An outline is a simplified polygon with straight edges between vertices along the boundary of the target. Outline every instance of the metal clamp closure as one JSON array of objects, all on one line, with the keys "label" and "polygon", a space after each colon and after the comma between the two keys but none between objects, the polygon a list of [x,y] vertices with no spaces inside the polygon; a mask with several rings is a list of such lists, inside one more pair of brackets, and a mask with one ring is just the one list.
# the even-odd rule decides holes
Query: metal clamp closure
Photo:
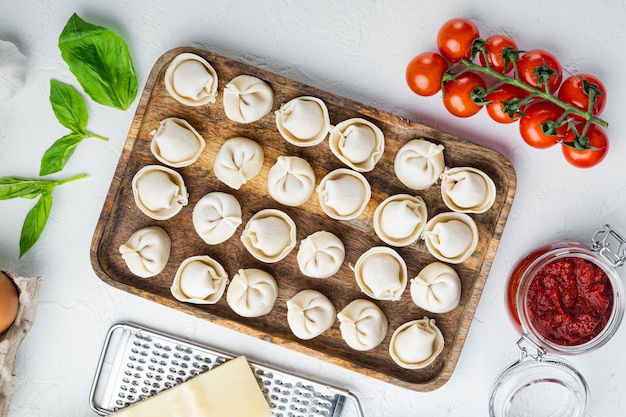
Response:
[{"label": "metal clamp closure", "polygon": [[[623,265],[626,261],[626,239],[623,237],[609,225],[605,224],[603,229],[596,232],[592,238],[592,250],[599,254],[615,268]],[[611,249],[612,245],[617,245],[617,251],[612,251]]]},{"label": "metal clamp closure", "polygon": [[[517,342],[517,345],[520,350],[520,357],[518,363],[523,361],[524,359],[528,357],[541,362],[543,356],[548,352],[545,349],[539,346],[527,337],[527,333],[524,333]],[[532,352],[533,350],[537,352],[534,355]]]}]

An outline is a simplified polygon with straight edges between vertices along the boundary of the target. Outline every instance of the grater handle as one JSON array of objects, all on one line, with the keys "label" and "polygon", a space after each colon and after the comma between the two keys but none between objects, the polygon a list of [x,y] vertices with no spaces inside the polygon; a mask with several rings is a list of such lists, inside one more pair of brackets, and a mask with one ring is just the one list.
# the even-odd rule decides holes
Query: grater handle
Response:
[{"label": "grater handle", "polygon": [[357,412],[358,417],[365,417],[363,410],[361,406],[359,398],[353,393],[349,391],[346,392],[348,398],[350,398],[353,402],[355,408]]}]

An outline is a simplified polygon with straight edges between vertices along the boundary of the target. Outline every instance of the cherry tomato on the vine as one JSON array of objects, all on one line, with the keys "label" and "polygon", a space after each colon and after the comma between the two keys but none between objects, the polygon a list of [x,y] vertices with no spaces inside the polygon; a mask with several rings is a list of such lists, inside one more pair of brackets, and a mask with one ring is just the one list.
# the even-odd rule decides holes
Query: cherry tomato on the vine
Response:
[{"label": "cherry tomato on the vine", "polygon": [[494,35],[489,37],[485,41],[485,49],[487,53],[487,61],[482,53],[479,54],[479,59],[482,66],[486,66],[486,62],[488,61],[492,69],[502,74],[505,74],[509,72],[513,69],[513,65],[510,61],[505,67],[505,62],[502,55],[503,50],[508,47],[514,50],[517,50],[517,45],[515,41],[509,37],[502,35]]},{"label": "cherry tomato on the vine", "polygon": [[479,28],[471,21],[464,18],[453,18],[442,25],[438,32],[437,39],[437,43],[439,50],[443,56],[452,62],[457,62],[464,58],[469,59],[471,55],[471,45],[474,40],[479,37]]},{"label": "cherry tomato on the vine", "polygon": [[447,110],[452,114],[458,117],[469,117],[474,115],[480,111],[483,106],[474,102],[472,98],[472,93],[477,87],[486,88],[485,82],[478,74],[470,72],[465,72],[453,80],[447,81],[443,88],[443,103]]},{"label": "cherry tomato on the vine", "polygon": [[[560,64],[555,56],[544,50],[536,49],[527,52],[523,54],[517,64],[521,80],[532,87],[539,87],[540,76],[543,72],[548,80],[549,91],[554,94],[562,81],[562,69]],[[546,92],[546,84],[544,81],[539,89]]]},{"label": "cherry tomato on the vine", "polygon": [[[494,91],[486,96],[486,97],[489,102],[486,106],[489,116],[495,121],[499,123],[512,123],[519,119],[521,116],[520,112],[515,112],[510,116],[505,105],[506,102],[510,102],[515,99],[523,100],[528,94],[523,90],[510,84],[503,84]],[[518,110],[523,111],[524,106],[520,106]]]},{"label": "cherry tomato on the vine", "polygon": [[[579,74],[570,76],[564,80],[558,92],[558,98],[563,101],[573,106],[586,112],[589,107],[590,96],[583,90],[584,84],[583,78],[589,83],[594,84],[597,90],[595,98],[595,105],[592,106],[592,114],[596,116],[600,115],[605,107],[606,99],[606,89],[602,82],[595,76],[588,74]],[[574,115],[575,120],[582,120],[584,118]]]},{"label": "cherry tomato on the vine", "polygon": [[448,62],[440,55],[433,52],[425,52],[414,57],[407,66],[406,71],[406,81],[410,89],[415,93],[422,96],[431,96],[440,91],[442,75],[448,69]]},{"label": "cherry tomato on the vine", "polygon": [[525,116],[521,117],[519,123],[519,128],[520,134],[526,143],[535,148],[542,149],[548,148],[558,143],[567,133],[567,126],[563,125],[556,130],[557,135],[546,135],[542,127],[543,123],[550,120],[555,121],[563,114],[564,110],[556,104],[546,101],[540,101],[529,106],[524,110]]},{"label": "cherry tomato on the vine", "polygon": [[579,150],[564,144],[561,145],[563,154],[566,160],[575,167],[582,168],[590,168],[600,163],[605,157],[608,151],[609,146],[608,137],[605,131],[599,125],[591,124],[588,129],[585,136],[589,139],[588,145],[594,149]]}]

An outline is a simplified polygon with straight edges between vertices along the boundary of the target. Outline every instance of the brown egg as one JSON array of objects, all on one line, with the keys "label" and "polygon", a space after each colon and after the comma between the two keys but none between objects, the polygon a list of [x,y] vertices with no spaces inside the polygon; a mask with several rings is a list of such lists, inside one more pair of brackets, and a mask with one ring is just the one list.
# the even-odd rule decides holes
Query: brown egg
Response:
[{"label": "brown egg", "polygon": [[1,272],[0,273],[0,333],[2,333],[9,328],[16,318],[18,311],[18,293],[17,288],[11,279]]}]

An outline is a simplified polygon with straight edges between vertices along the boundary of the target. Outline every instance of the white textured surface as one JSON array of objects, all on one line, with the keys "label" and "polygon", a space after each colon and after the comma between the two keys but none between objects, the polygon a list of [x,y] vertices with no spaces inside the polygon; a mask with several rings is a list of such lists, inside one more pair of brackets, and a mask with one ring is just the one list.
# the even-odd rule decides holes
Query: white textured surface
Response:
[{"label": "white textured surface", "polygon": [[[33,201],[21,199],[0,202],[0,267],[27,276],[44,276],[36,323],[19,351],[17,366],[19,381],[9,417],[93,415],[88,406],[88,394],[104,335],[113,322],[130,320],[261,360],[346,387],[358,394],[367,416],[485,416],[491,384],[502,368],[517,357],[516,332],[504,314],[503,287],[510,268],[520,255],[542,243],[561,238],[587,241],[595,229],[607,222],[626,233],[626,164],[626,130],[623,113],[626,25],[626,3],[617,0],[587,1],[494,1],[358,0],[296,1],[156,0],[151,2],[54,0],[39,2],[2,0],[0,18],[0,38],[14,41],[29,59],[30,71],[27,87],[9,102],[0,103],[0,175],[36,176],[43,151],[66,131],[55,119],[48,100],[50,78],[78,85],[60,57],[56,39],[73,11],[86,20],[112,28],[128,41],[139,76],[140,90],[159,55],[174,47],[186,45],[202,47],[467,139],[499,151],[513,162],[519,185],[512,211],[464,348],[451,380],[441,388],[429,393],[414,392],[373,380],[222,328],[109,287],[94,276],[89,259],[90,240],[138,101],[125,113],[88,102],[91,130],[111,138],[109,143],[87,140],[79,146],[62,176],[87,172],[89,178],[56,189],[52,214],[40,240],[28,254],[18,261],[18,243],[22,222]],[[484,37],[502,31],[514,37],[522,49],[543,48],[554,52],[568,72],[591,72],[602,78],[609,92],[604,118],[610,122],[611,151],[603,164],[591,170],[577,170],[565,164],[556,148],[545,151],[532,150],[519,138],[516,127],[496,125],[484,112],[470,119],[457,119],[447,114],[438,96],[419,99],[405,85],[404,68],[415,54],[436,48],[436,31],[442,22],[457,15],[475,19]],[[588,380],[591,390],[590,417],[622,416],[626,405],[626,355],[626,330],[622,327],[608,345],[593,353],[570,359]],[[348,407],[345,416],[356,415]]]}]

